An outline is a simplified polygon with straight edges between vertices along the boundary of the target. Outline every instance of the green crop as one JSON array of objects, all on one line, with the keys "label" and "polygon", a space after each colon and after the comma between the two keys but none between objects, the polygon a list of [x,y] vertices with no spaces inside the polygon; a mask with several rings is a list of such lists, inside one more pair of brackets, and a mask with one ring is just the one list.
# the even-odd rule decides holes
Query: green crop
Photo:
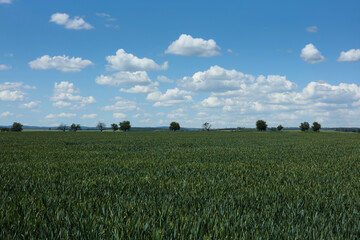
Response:
[{"label": "green crop", "polygon": [[124,133],[102,132],[42,132],[0,133],[0,239],[26,238],[41,239],[189,239],[360,239],[360,138],[358,134],[281,132],[211,132],[130,132]]}]

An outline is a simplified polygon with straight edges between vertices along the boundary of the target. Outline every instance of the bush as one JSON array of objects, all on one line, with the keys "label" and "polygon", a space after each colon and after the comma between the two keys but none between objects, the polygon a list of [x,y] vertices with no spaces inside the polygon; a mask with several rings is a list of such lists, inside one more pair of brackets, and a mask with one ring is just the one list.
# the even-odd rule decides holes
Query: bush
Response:
[{"label": "bush", "polygon": [[8,128],[1,128],[1,132],[9,132],[10,129]]},{"label": "bush", "polygon": [[111,124],[111,128],[112,128],[114,132],[118,130],[119,128],[117,124],[116,123],[112,123],[114,124]]},{"label": "bush", "polygon": [[24,129],[22,127],[24,126],[20,123],[14,122],[11,128],[11,131],[18,132],[20,132]]},{"label": "bush", "polygon": [[266,122],[262,120],[258,120],[256,123],[256,127],[258,131],[266,131],[267,127],[267,126]]},{"label": "bush", "polygon": [[282,125],[278,125],[277,128],[278,131],[280,131],[284,128],[283,127]]}]

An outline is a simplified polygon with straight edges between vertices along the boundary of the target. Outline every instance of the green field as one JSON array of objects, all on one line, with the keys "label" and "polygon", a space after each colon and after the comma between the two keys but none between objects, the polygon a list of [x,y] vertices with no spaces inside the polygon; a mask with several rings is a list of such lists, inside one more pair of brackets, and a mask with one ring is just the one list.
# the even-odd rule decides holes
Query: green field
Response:
[{"label": "green field", "polygon": [[125,133],[99,132],[47,132],[0,133],[0,239],[26,238],[43,239],[79,238],[84,239],[240,239],[360,239],[360,134],[281,132],[132,132]]}]

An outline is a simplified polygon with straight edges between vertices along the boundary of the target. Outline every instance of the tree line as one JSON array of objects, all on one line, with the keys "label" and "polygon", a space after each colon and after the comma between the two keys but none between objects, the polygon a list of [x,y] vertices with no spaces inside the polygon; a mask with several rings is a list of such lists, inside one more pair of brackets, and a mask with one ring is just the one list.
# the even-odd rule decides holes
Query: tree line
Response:
[{"label": "tree line", "polygon": [[[122,131],[130,131],[131,127],[130,121],[123,121],[118,124],[114,123],[113,122],[110,126],[114,132],[120,129]],[[66,124],[61,123],[56,129],[64,132],[67,130],[75,132],[82,129],[81,128],[80,124],[72,123],[69,128]],[[23,125],[15,121],[10,128],[1,128],[1,132],[6,132],[10,131],[15,132],[21,132],[23,129]],[[265,120],[258,120],[256,123],[256,129],[259,131],[265,131],[269,128]],[[169,124],[169,130],[176,131],[180,130],[180,124],[174,121]],[[309,130],[310,126],[309,122],[302,122],[299,127],[301,131],[305,132]],[[315,132],[319,132],[321,128],[321,124],[315,121],[311,126],[311,130]],[[96,126],[101,132],[106,129],[106,124],[99,121]],[[203,131],[210,131],[212,125],[206,121],[202,126]],[[281,124],[276,127],[270,128],[270,130],[275,131],[280,131],[284,128]],[[360,129],[358,129],[359,134],[360,133]]]}]

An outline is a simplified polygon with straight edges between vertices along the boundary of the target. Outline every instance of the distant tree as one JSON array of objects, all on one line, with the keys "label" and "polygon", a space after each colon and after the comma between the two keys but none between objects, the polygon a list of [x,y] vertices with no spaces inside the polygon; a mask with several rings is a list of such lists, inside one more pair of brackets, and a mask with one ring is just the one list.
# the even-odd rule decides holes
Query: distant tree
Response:
[{"label": "distant tree", "polygon": [[308,122],[305,122],[301,123],[299,127],[301,131],[308,131],[310,127],[310,124]]},{"label": "distant tree", "polygon": [[125,131],[130,131],[131,127],[130,121],[122,121],[124,122],[120,122],[119,126],[120,124],[120,130]]},{"label": "distant tree", "polygon": [[20,132],[24,129],[22,127],[24,126],[20,123],[14,122],[11,128],[11,131],[18,132]]},{"label": "distant tree", "polygon": [[67,129],[67,125],[62,123],[61,123],[58,127],[57,129],[63,131],[64,133]]},{"label": "distant tree", "polygon": [[313,123],[312,127],[311,127],[314,132],[318,132],[321,128],[321,124],[320,124],[317,122],[313,122]]},{"label": "distant tree", "polygon": [[271,126],[270,131],[277,131],[277,128],[276,127],[272,127]]},{"label": "distant tree", "polygon": [[1,128],[1,132],[9,132],[10,129],[8,128]]},{"label": "distant tree", "polygon": [[256,123],[256,127],[258,131],[266,131],[267,127],[267,126],[266,122],[262,120],[258,120]]},{"label": "distant tree", "polygon": [[278,125],[277,128],[278,131],[280,131],[284,128],[283,127],[282,125]]},{"label": "distant tree", "polygon": [[169,128],[170,130],[175,131],[180,130],[180,124],[177,122],[171,122]]},{"label": "distant tree", "polygon": [[116,123],[112,123],[114,124],[111,124],[111,128],[112,128],[114,132],[118,130],[119,128],[117,124]]},{"label": "distant tree", "polygon": [[204,130],[209,131],[210,131],[210,129],[212,125],[210,123],[206,122],[202,125],[204,129]]},{"label": "distant tree", "polygon": [[360,133],[360,128],[356,131],[359,133]]},{"label": "distant tree", "polygon": [[81,130],[80,124],[76,124],[74,123],[70,126],[70,130],[73,131],[77,132],[75,131],[80,130]]},{"label": "distant tree", "polygon": [[102,122],[98,122],[97,127],[101,132],[105,129],[106,125],[106,124]]}]

